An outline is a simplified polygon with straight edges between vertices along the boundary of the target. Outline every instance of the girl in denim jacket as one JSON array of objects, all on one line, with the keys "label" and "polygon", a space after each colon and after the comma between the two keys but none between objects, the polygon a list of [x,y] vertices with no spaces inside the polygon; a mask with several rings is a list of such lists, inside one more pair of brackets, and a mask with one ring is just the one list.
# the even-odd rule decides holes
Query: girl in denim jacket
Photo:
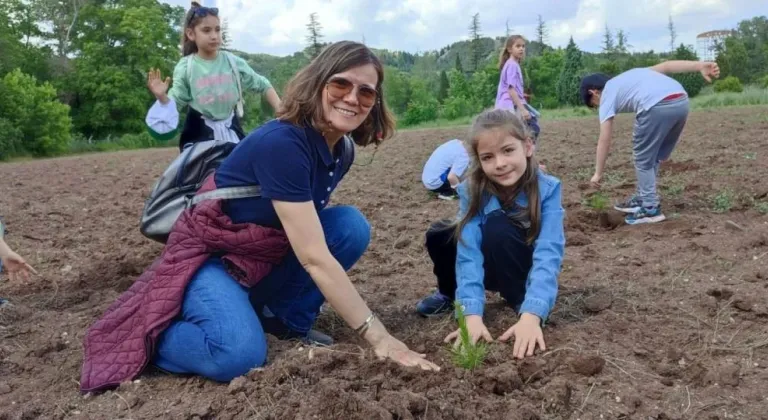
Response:
[{"label": "girl in denim jacket", "polygon": [[[537,343],[541,350],[546,349],[541,326],[555,303],[565,243],[560,180],[539,170],[534,157],[532,140],[525,124],[514,114],[504,110],[488,110],[476,117],[470,132],[468,148],[471,162],[467,178],[458,188],[460,203],[457,221],[440,221],[432,225],[426,234],[426,246],[433,262],[439,290],[417,303],[417,311],[425,317],[451,312],[454,299],[462,306],[472,343],[482,338],[489,342],[494,340],[483,322],[485,290],[496,291],[520,314],[519,320],[498,338],[502,342],[514,336],[513,355],[518,358],[533,355]],[[458,339],[458,329],[447,336],[446,343]]]}]

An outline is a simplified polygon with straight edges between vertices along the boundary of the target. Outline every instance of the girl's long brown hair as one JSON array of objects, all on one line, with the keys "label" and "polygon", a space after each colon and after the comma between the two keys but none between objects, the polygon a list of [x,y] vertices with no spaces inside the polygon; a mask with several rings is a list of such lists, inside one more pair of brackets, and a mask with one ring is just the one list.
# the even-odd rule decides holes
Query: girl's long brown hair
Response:
[{"label": "girl's long brown hair", "polygon": [[187,33],[187,29],[193,29],[202,21],[203,17],[195,16],[197,17],[192,18],[193,15],[198,8],[202,7],[198,2],[192,1],[190,10],[185,15],[184,20],[184,24],[182,27],[182,37],[181,41],[182,47],[182,56],[186,56],[199,52],[196,43],[188,38]]},{"label": "girl's long brown hair", "polygon": [[311,63],[299,71],[286,85],[280,108],[276,113],[277,118],[299,125],[308,122],[315,125],[318,130],[323,131],[330,128],[324,117],[322,101],[326,85],[331,76],[353,68],[369,64],[373,65],[378,75],[376,90],[378,94],[376,101],[365,121],[350,134],[356,144],[362,146],[377,144],[382,140],[391,137],[394,133],[395,121],[384,100],[382,87],[384,80],[383,66],[377,56],[365,44],[349,41],[340,41],[325,47]]},{"label": "girl's long brown hair", "polygon": [[505,64],[510,57],[509,48],[511,48],[517,40],[521,40],[521,39],[525,42],[525,38],[521,35],[511,35],[506,41],[500,53],[499,60],[499,69],[502,70]]},{"label": "girl's long brown hair", "polygon": [[[462,230],[471,219],[479,214],[490,196],[496,196],[504,209],[514,209],[508,216],[515,221],[530,221],[530,227],[527,239],[527,244],[532,245],[539,233],[541,221],[541,212],[540,193],[538,185],[538,163],[533,155],[527,158],[527,167],[525,172],[513,187],[502,187],[490,180],[482,170],[477,150],[479,135],[491,130],[497,131],[502,135],[511,136],[525,144],[531,137],[530,132],[519,116],[509,110],[495,109],[485,111],[475,118],[469,133],[469,139],[466,145],[470,158],[470,165],[467,178],[468,190],[470,198],[467,212],[462,215],[456,226],[455,237],[460,239]],[[516,199],[521,192],[525,194],[528,203],[527,207],[516,206]]]}]

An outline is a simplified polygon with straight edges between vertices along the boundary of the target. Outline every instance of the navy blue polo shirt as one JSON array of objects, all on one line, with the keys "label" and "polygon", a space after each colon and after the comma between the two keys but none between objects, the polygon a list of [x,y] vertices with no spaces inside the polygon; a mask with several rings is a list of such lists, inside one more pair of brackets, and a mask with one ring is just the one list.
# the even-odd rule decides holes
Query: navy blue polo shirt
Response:
[{"label": "navy blue polo shirt", "polygon": [[215,180],[218,187],[261,185],[261,197],[226,200],[222,208],[234,223],[252,223],[275,228],[282,227],[271,201],[302,202],[312,201],[318,212],[327,206],[331,195],[345,174],[343,169],[348,167],[343,160],[346,154],[354,161],[354,152],[345,154],[346,143],[342,139],[336,144],[332,154],[324,137],[312,127],[300,127],[288,122],[275,119],[266,123],[245,137],[222,163],[216,171]]}]

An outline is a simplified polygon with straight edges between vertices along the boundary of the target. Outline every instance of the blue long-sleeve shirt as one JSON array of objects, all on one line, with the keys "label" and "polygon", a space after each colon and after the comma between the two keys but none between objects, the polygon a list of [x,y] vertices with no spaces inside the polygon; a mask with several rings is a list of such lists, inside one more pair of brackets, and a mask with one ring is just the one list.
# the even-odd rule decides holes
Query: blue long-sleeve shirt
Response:
[{"label": "blue long-sleeve shirt", "polygon": [[[538,176],[539,192],[541,203],[541,226],[539,234],[534,243],[533,264],[526,281],[526,291],[524,300],[519,309],[519,313],[529,313],[539,316],[542,321],[546,320],[555,303],[558,289],[558,279],[564,255],[565,239],[563,222],[565,213],[562,204],[561,184],[557,178],[539,171]],[[456,298],[462,306],[465,315],[483,315],[485,300],[484,275],[484,258],[481,250],[482,238],[482,225],[490,213],[502,207],[496,196],[486,195],[481,212],[472,218],[462,229],[458,243],[456,266],[457,286]],[[464,181],[457,189],[459,200],[459,219],[468,211],[469,201],[468,187]],[[527,206],[527,199],[522,192],[517,199],[517,203],[522,206]]]}]

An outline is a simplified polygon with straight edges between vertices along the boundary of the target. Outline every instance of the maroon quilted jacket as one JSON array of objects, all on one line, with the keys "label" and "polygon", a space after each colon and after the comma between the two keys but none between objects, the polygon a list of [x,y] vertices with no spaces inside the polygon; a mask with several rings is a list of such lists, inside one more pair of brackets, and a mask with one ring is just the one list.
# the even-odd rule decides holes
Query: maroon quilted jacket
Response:
[{"label": "maroon quilted jacket", "polygon": [[[184,212],[175,223],[161,256],[107,310],[103,317],[90,327],[84,339],[84,361],[82,366],[80,387],[82,392],[94,392],[117,386],[140,375],[152,357],[157,338],[181,310],[185,288],[196,271],[213,252],[221,253],[232,275],[243,285],[251,287],[268,274],[272,267],[279,262],[289,249],[289,243],[283,231],[250,224],[235,224],[222,212],[220,200],[207,200]],[[211,174],[198,193],[215,189],[215,183]]]}]

